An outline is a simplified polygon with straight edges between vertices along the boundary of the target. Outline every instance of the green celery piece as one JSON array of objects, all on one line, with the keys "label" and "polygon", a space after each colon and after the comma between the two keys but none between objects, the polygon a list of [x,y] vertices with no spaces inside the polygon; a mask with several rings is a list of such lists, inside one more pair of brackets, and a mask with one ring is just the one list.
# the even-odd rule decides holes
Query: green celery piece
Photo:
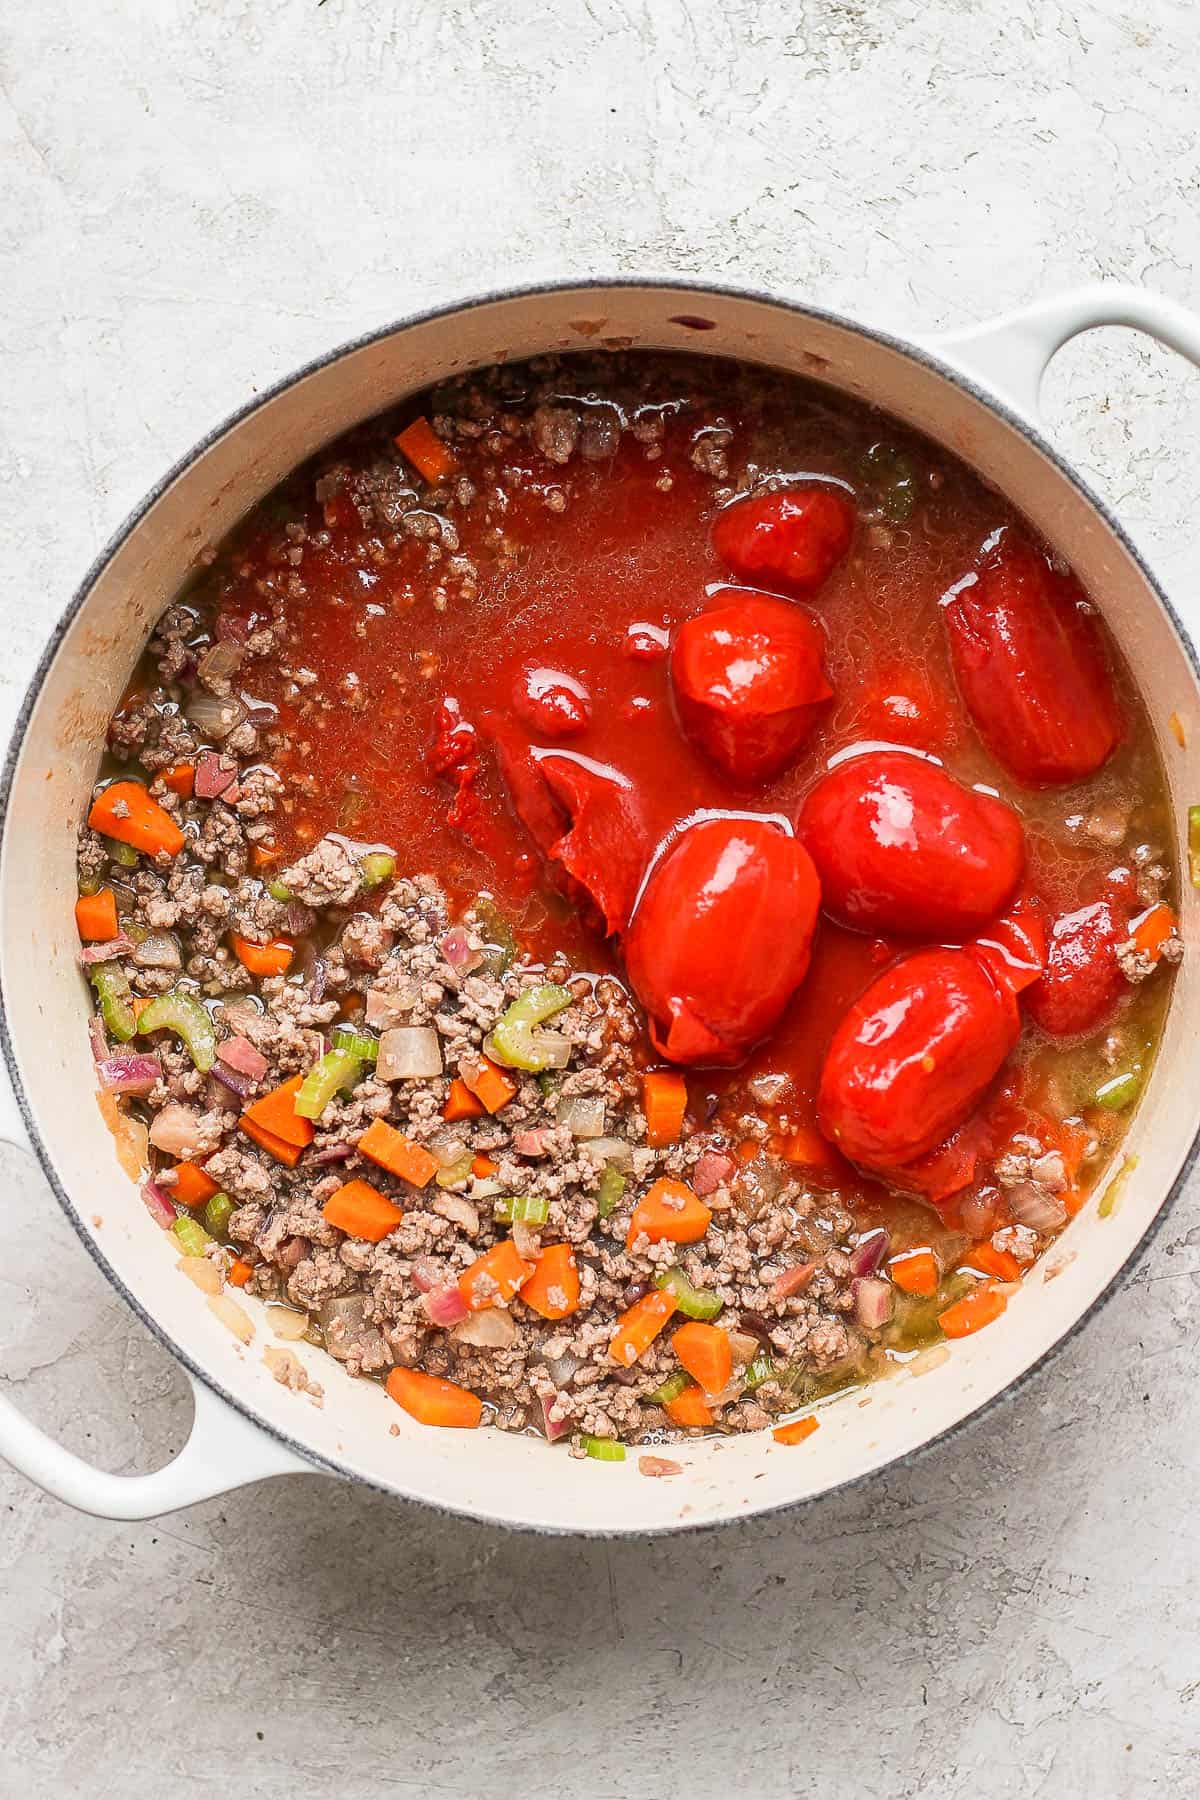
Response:
[{"label": "green celery piece", "polygon": [[539,1044],[535,1029],[571,1004],[572,997],[568,989],[546,982],[530,989],[510,1005],[485,1043],[484,1052],[493,1060],[505,1066],[531,1072],[538,1072],[550,1066],[551,1059]]},{"label": "green celery piece", "polygon": [[612,1214],[620,1202],[626,1188],[626,1177],[613,1162],[605,1166],[597,1191],[597,1212],[599,1218],[605,1218]]},{"label": "green celery piece", "polygon": [[675,1298],[678,1311],[693,1320],[710,1321],[718,1316],[724,1304],[720,1297],[713,1293],[694,1287],[680,1268],[674,1266],[656,1276],[654,1283],[656,1288],[670,1292]]},{"label": "green celery piece", "polygon": [[521,1222],[539,1226],[547,1222],[550,1206],[550,1200],[543,1196],[515,1196],[511,1197],[498,1197],[494,1202],[494,1216],[497,1221],[507,1224]]},{"label": "green celery piece", "polygon": [[613,1462],[623,1462],[626,1457],[625,1446],[617,1441],[583,1434],[582,1443],[587,1455],[595,1460]]},{"label": "green celery piece", "polygon": [[492,973],[502,974],[516,953],[516,942],[508,922],[489,896],[481,895],[475,901],[474,910],[486,943],[492,953],[485,959]]},{"label": "green celery piece", "polygon": [[268,894],[279,903],[285,904],[293,900],[294,896],[291,890],[281,881],[277,879],[272,879],[266,883]]},{"label": "green celery piece", "polygon": [[362,1063],[373,1063],[377,1061],[379,1048],[378,1040],[346,1026],[339,1026],[334,1028],[332,1035],[332,1049],[346,1051]]},{"label": "green celery piece", "polygon": [[1136,1100],[1141,1089],[1143,1077],[1142,1064],[1137,1063],[1099,1085],[1094,1094],[1093,1103],[1113,1112],[1124,1110]]},{"label": "green celery piece", "polygon": [[100,876],[92,876],[86,877],[80,876],[77,881],[77,891],[81,897],[96,895],[104,884]]},{"label": "green celery piece", "polygon": [[187,1049],[197,1070],[204,1073],[212,1069],[216,1053],[216,1033],[212,1020],[202,1003],[192,995],[177,987],[157,997],[142,1011],[137,1023],[138,1034],[148,1034],[160,1029],[170,1029],[179,1036]]},{"label": "green celery piece", "polygon": [[660,1385],[645,1396],[646,1400],[654,1404],[665,1406],[678,1397],[691,1383],[691,1376],[680,1370],[666,1377]]},{"label": "green celery piece", "polygon": [[1200,806],[1190,806],[1188,810],[1188,846],[1189,876],[1193,886],[1200,887]]},{"label": "green celery piece", "polygon": [[312,1120],[319,1119],[330,1102],[340,1090],[353,1088],[362,1077],[362,1061],[344,1049],[333,1049],[325,1054],[306,1076],[296,1096],[294,1108],[297,1115]]},{"label": "green celery piece", "polygon": [[201,1224],[191,1216],[184,1215],[177,1218],[171,1228],[178,1240],[185,1256],[194,1257],[203,1256],[214,1240]]},{"label": "green celery piece", "polygon": [[368,888],[374,888],[390,878],[395,873],[396,859],[392,854],[384,852],[369,852],[360,859],[359,865],[364,885]]},{"label": "green celery piece", "polygon": [[115,962],[90,965],[86,973],[96,992],[100,1013],[107,1030],[120,1042],[129,1042],[138,1032],[139,1026],[132,1007],[130,985],[124,970]]},{"label": "green celery piece", "polygon": [[214,1238],[223,1238],[226,1234],[228,1223],[234,1209],[234,1202],[225,1192],[219,1192],[209,1198],[204,1208],[203,1217],[205,1226]]},{"label": "green celery piece", "polygon": [[449,1188],[462,1184],[470,1177],[474,1158],[470,1151],[466,1151],[455,1163],[439,1168],[435,1176],[436,1185],[441,1188]]},{"label": "green celery piece", "polygon": [[113,862],[124,868],[135,868],[138,864],[138,853],[132,846],[115,839],[106,836],[103,840],[108,857]]},{"label": "green celery piece", "polygon": [[772,1357],[764,1351],[760,1351],[746,1368],[743,1379],[745,1391],[751,1392],[775,1376],[775,1366]]},{"label": "green celery piece", "polygon": [[911,518],[916,502],[916,472],[912,461],[903,451],[879,441],[867,450],[861,460],[862,470],[875,489],[881,510],[890,523],[903,524]]}]

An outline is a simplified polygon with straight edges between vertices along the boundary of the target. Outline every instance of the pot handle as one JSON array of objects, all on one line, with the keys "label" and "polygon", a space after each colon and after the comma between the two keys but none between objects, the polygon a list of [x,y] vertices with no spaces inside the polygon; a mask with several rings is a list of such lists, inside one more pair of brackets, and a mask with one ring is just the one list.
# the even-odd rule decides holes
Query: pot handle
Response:
[{"label": "pot handle", "polygon": [[[99,1470],[69,1451],[23,1416],[7,1397],[0,1393],[0,1457],[44,1490],[87,1514],[114,1520],[146,1520],[264,1478],[312,1470],[313,1466],[286,1448],[189,1374],[195,1408],[191,1430],[178,1455],[164,1467],[146,1475],[120,1475]],[[6,1071],[0,1071],[0,1141],[33,1155],[28,1131]]]},{"label": "pot handle", "polygon": [[1049,363],[1058,350],[1080,333],[1097,327],[1118,326],[1144,331],[1200,367],[1200,318],[1174,301],[1131,285],[1102,283],[1071,291],[958,332],[943,334],[927,341],[929,349],[970,376],[980,379],[1016,411],[1035,418],[1039,415],[1041,385]]}]

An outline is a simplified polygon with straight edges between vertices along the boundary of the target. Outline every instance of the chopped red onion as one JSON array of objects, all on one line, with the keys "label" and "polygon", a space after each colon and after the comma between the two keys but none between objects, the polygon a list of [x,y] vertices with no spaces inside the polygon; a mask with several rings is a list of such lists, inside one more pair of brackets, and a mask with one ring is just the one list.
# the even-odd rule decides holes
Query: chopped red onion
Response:
[{"label": "chopped red onion", "polygon": [[237,763],[211,750],[200,751],[195,767],[194,793],[198,799],[215,799],[225,793],[237,777]]},{"label": "chopped red onion", "polygon": [[274,1259],[281,1268],[293,1270],[304,1260],[309,1253],[310,1246],[308,1240],[302,1236],[290,1236],[281,1243]]},{"label": "chopped red onion", "polygon": [[703,1153],[692,1168],[691,1185],[697,1196],[704,1196],[729,1182],[737,1170],[734,1158],[726,1154],[710,1150]]},{"label": "chopped red onion", "polygon": [[313,1004],[320,1004],[325,994],[328,973],[327,964],[324,958],[316,957],[313,962],[310,984]]},{"label": "chopped red onion", "polygon": [[244,643],[250,634],[249,622],[234,615],[223,612],[217,616],[215,627],[215,636],[222,641],[237,644]]},{"label": "chopped red onion", "polygon": [[890,1234],[882,1227],[868,1233],[858,1241],[849,1256],[850,1274],[855,1277],[864,1277],[873,1275],[883,1261],[890,1246]]},{"label": "chopped red onion", "polygon": [[553,1443],[558,1441],[569,1434],[572,1428],[569,1414],[563,1411],[554,1417],[555,1409],[561,1405],[563,1396],[556,1394],[552,1397],[541,1396],[544,1432],[548,1442]]},{"label": "chopped red onion", "polygon": [[462,927],[454,927],[443,936],[439,946],[447,964],[461,974],[469,973],[484,961],[484,953],[481,948],[473,946],[467,933]]},{"label": "chopped red onion", "polygon": [[353,1153],[354,1148],[350,1143],[340,1141],[320,1146],[312,1151],[310,1159],[313,1164],[323,1166],[338,1163],[348,1159]]},{"label": "chopped red onion", "polygon": [[151,1216],[162,1229],[170,1229],[174,1224],[177,1214],[163,1190],[152,1180],[147,1180],[141,1187],[141,1198]]},{"label": "chopped red onion", "polygon": [[311,929],[315,918],[313,911],[301,902],[293,900],[285,904],[283,927],[289,933],[295,936],[302,936]]},{"label": "chopped red onion", "polygon": [[244,1037],[236,1035],[219,1044],[216,1053],[218,1060],[256,1081],[263,1079],[267,1074],[269,1067],[268,1059]]},{"label": "chopped red onion", "polygon": [[894,1291],[890,1282],[879,1277],[869,1276],[856,1279],[852,1284],[855,1313],[858,1322],[867,1330],[879,1329],[891,1319],[894,1305]]},{"label": "chopped red onion", "polygon": [[459,1324],[468,1316],[470,1310],[458,1287],[446,1285],[432,1288],[422,1294],[421,1306],[430,1322],[436,1325],[449,1328]]},{"label": "chopped red onion", "polygon": [[90,966],[112,960],[131,953],[134,948],[132,941],[123,933],[106,942],[87,946],[80,951],[80,963],[86,966]]},{"label": "chopped red onion", "polygon": [[210,1073],[212,1079],[231,1091],[238,1099],[245,1099],[253,1092],[257,1084],[253,1077],[219,1060],[214,1063]]},{"label": "chopped red onion", "polygon": [[541,1127],[517,1131],[513,1134],[513,1148],[516,1154],[531,1158],[536,1158],[546,1155],[548,1146],[549,1128]]},{"label": "chopped red onion", "polygon": [[807,1262],[791,1266],[784,1270],[774,1281],[769,1290],[770,1299],[776,1302],[789,1298],[804,1289],[811,1279],[816,1267],[815,1262]]},{"label": "chopped red onion", "polygon": [[418,1292],[424,1294],[443,1285],[440,1271],[430,1258],[419,1258],[413,1263],[411,1272],[414,1286]]},{"label": "chopped red onion", "polygon": [[106,1032],[103,1020],[99,1015],[94,1015],[89,1019],[88,1030],[94,1060],[98,1063],[108,1058],[109,1054],[109,1049]]},{"label": "chopped red onion", "polygon": [[1009,1189],[1007,1193],[1009,1211],[1016,1222],[1040,1233],[1057,1231],[1066,1221],[1067,1211],[1061,1200],[1032,1183],[1022,1182]]},{"label": "chopped red onion", "polygon": [[97,1063],[97,1073],[102,1089],[112,1093],[145,1097],[151,1092],[162,1074],[158,1056],[126,1053],[105,1058]]}]

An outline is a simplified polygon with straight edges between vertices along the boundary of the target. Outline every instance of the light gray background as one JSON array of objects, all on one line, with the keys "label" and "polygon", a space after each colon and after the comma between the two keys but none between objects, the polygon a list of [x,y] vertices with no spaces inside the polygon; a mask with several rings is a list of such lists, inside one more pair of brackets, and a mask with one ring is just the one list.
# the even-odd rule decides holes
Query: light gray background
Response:
[{"label": "light gray background", "polygon": [[[783,284],[905,330],[959,325],[1087,278],[1114,275],[1200,305],[1195,79],[1200,11],[1190,0],[1057,4],[1036,0],[406,0],[8,0],[0,17],[0,697],[6,726],[47,630],[93,553],[161,471],[216,420],[307,357],[410,308],[498,280],[660,268]],[[408,1795],[523,1793],[573,1800],[692,1794],[1120,1799],[1194,1794],[1200,1786],[1196,1343],[1200,1207],[1184,1197],[1131,1283],[1024,1394],[910,1468],[793,1517],[675,1543],[575,1546],[446,1522],[314,1475],[263,1486],[146,1527],[86,1521],[0,1471],[0,1791],[25,1796]],[[179,1446],[189,1419],[182,1378],[91,1268],[26,1159],[8,1152],[0,1172],[0,1369],[8,1391],[38,1420],[109,1468],[149,1469]],[[1076,344],[1055,363],[1046,396],[1053,432],[1123,512],[1151,553],[1200,550],[1200,379],[1153,346],[1113,332]]]}]

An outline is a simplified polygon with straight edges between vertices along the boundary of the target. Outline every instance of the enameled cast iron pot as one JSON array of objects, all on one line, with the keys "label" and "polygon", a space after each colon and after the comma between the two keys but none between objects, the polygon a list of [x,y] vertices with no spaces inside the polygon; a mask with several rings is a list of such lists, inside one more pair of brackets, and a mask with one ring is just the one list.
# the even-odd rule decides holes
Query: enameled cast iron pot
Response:
[{"label": "enameled cast iron pot", "polygon": [[[154,623],[198,557],[295,465],[352,425],[450,373],[505,358],[608,343],[720,353],[799,373],[876,404],[952,450],[1016,504],[1072,564],[1101,606],[1148,702],[1173,798],[1181,863],[1187,802],[1200,798],[1200,684],[1188,631],[1114,520],[1033,426],[1041,372],[1063,342],[1092,325],[1140,327],[1200,364],[1200,323],[1161,299],[1117,287],[1083,291],[928,348],[911,345],[796,302],[695,283],[624,281],[506,293],[395,324],[302,370],[215,431],[150,495],[93,566],[55,633],[28,691],[3,779],[0,940],[4,1051],[16,1101],[8,1135],[30,1142],[80,1238],[125,1298],[190,1372],[197,1407],[191,1438],[170,1466],[142,1478],[102,1474],[59,1447],[0,1400],[0,1454],[52,1493],[99,1516],[145,1518],[265,1476],[321,1468],[445,1509],[514,1526],[586,1533],[658,1532],[714,1524],[810,1499],[927,1446],[1021,1379],[1080,1323],[1142,1249],[1194,1155],[1200,1103],[1186,1064],[1200,1021],[1196,891],[1184,886],[1185,957],[1156,1067],[1126,1146],[1138,1163],[1111,1216],[1101,1218],[1094,1198],[988,1331],[953,1345],[946,1360],[919,1380],[905,1374],[874,1387],[868,1404],[829,1404],[817,1435],[799,1450],[774,1444],[769,1434],[691,1443],[672,1451],[685,1469],[675,1480],[645,1480],[632,1454],[622,1466],[575,1460],[533,1438],[424,1429],[405,1416],[374,1383],[351,1380],[333,1360],[299,1345],[327,1394],[322,1410],[276,1383],[263,1361],[266,1326],[243,1348],[176,1270],[172,1242],[151,1223],[91,1097],[95,1086],[73,920],[76,836],[111,712]],[[1184,723],[1186,748],[1166,728],[1172,712]]]}]

